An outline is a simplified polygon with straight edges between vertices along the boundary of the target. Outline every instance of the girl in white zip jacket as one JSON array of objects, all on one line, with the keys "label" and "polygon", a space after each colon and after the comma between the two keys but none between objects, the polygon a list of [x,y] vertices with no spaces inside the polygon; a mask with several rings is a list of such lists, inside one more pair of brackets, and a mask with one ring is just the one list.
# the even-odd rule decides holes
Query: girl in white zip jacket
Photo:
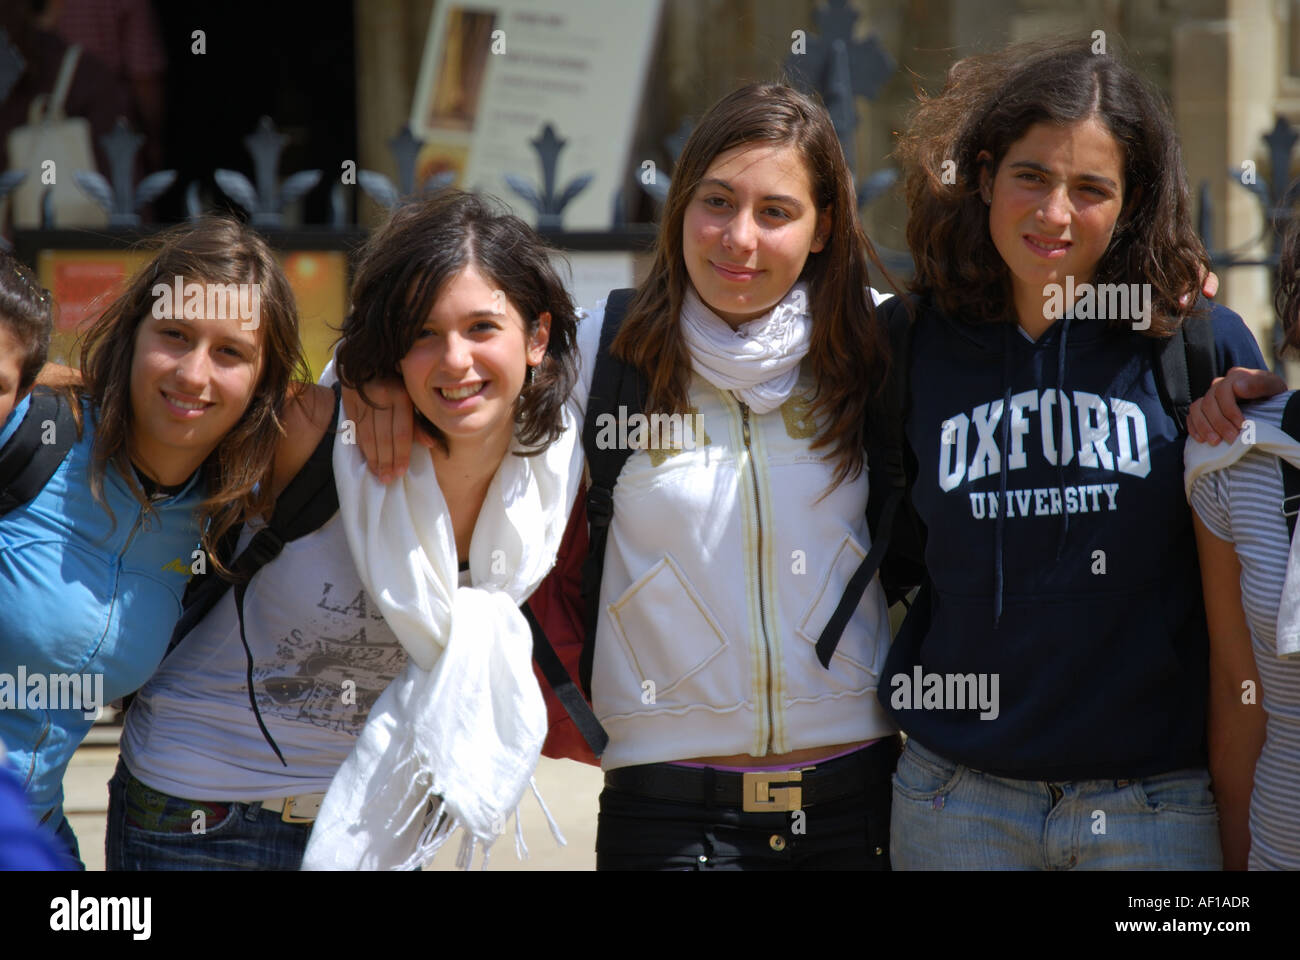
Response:
[{"label": "girl in white zip jacket", "polygon": [[[819,664],[813,646],[869,546],[861,430],[869,397],[882,378],[883,350],[868,291],[867,258],[879,264],[858,222],[852,180],[829,117],[818,103],[783,85],[750,85],[721,100],[701,120],[676,165],[649,276],[636,292],[612,351],[640,370],[650,390],[645,413],[684,414],[698,436],[641,444],[619,474],[604,566],[592,685],[595,711],[609,734],[597,845],[597,869],[888,869],[889,781],[899,747],[895,730],[876,701],[877,675],[890,639],[883,593],[873,582],[844,631],[829,670]],[[579,324],[581,399],[589,388],[603,315],[599,310]],[[378,453],[370,424],[359,423],[358,435],[377,473],[393,474],[404,454]],[[608,442],[637,444],[637,437],[614,429]]]}]

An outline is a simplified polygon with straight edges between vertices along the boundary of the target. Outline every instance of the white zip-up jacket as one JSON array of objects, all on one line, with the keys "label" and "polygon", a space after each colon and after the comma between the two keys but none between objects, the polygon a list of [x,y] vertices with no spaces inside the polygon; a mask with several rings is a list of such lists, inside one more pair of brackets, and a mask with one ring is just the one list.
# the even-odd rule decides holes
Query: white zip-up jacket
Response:
[{"label": "white zip-up jacket", "polygon": [[[606,548],[592,682],[594,710],[610,736],[603,769],[732,753],[763,756],[890,735],[897,731],[876,700],[876,686],[890,641],[888,612],[878,578],[873,581],[842,635],[829,671],[816,659],[815,643],[871,543],[865,516],[868,486],[865,472],[828,493],[835,466],[811,446],[816,436],[806,399],[813,385],[806,362],[796,391],[781,408],[761,416],[695,373],[690,382],[691,426],[703,428],[692,449],[636,450],[624,465],[613,493],[614,511]],[[604,304],[580,324],[583,390],[590,387]]]}]

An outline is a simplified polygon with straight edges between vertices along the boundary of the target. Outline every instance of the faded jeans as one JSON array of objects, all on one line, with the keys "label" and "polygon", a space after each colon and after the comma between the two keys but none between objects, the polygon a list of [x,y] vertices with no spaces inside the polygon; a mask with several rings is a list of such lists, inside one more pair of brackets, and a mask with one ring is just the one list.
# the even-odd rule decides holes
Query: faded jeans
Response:
[{"label": "faded jeans", "polygon": [[1031,781],[996,777],[950,761],[909,739],[894,774],[890,853],[894,870],[1221,870],[1222,864],[1217,811],[1206,770],[1188,769],[1132,780]]}]

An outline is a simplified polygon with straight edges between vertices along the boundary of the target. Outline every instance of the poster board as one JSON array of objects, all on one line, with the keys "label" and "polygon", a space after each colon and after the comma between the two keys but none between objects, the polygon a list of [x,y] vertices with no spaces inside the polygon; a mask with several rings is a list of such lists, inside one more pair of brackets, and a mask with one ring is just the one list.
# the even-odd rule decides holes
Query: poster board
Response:
[{"label": "poster board", "polygon": [[[132,276],[149,262],[153,252],[146,246],[95,246],[88,236],[85,247],[70,246],[42,247],[37,240],[32,259],[41,284],[50,290],[56,304],[54,333],[49,359],[72,366],[76,358],[76,337],[124,290]],[[313,378],[318,377],[329,357],[345,315],[350,275],[348,256],[344,250],[301,248],[288,245],[274,247],[274,252],[292,288],[299,313],[301,338]]]},{"label": "poster board", "polygon": [[425,141],[417,165],[417,184],[443,170],[456,173],[455,186],[497,196],[530,224],[538,222],[534,209],[506,185],[505,174],[515,174],[542,192],[543,180],[539,157],[531,144],[549,123],[565,144],[558,157],[554,190],[558,194],[579,175],[592,174],[593,179],[564,210],[564,227],[569,230],[605,230],[613,225],[614,199],[624,181],[661,7],[661,0],[487,0],[469,3],[438,3],[432,18],[409,123],[416,137]]}]

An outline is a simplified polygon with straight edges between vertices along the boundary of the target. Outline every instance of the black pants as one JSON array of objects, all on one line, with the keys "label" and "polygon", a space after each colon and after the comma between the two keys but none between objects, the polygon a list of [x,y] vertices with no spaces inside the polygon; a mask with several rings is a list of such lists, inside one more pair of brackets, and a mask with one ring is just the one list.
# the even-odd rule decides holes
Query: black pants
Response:
[{"label": "black pants", "polygon": [[[752,813],[733,807],[648,798],[605,787],[601,794],[596,846],[598,870],[889,870],[890,809],[892,793],[891,777],[898,753],[897,736],[830,763],[857,763],[863,767],[862,793],[786,813]],[[867,764],[859,754],[870,755]]]}]

